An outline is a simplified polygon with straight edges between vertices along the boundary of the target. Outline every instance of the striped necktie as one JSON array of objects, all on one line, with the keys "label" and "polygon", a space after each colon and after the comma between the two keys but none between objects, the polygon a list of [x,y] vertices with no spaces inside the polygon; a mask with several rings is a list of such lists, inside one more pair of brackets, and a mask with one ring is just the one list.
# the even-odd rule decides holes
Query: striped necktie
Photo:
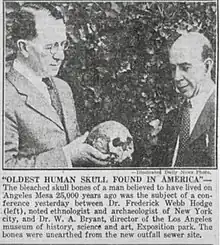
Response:
[{"label": "striped necktie", "polygon": [[190,135],[190,114],[191,102],[189,101],[185,101],[183,105],[182,113],[182,117],[180,126],[179,139],[179,145],[177,157],[175,165],[180,167],[183,165],[183,161],[186,148],[187,149],[189,141]]},{"label": "striped necktie", "polygon": [[50,78],[46,77],[47,78],[43,78],[42,80],[47,86],[48,91],[50,96],[51,104],[57,113],[63,125],[63,115],[60,99],[56,88],[53,82]]}]

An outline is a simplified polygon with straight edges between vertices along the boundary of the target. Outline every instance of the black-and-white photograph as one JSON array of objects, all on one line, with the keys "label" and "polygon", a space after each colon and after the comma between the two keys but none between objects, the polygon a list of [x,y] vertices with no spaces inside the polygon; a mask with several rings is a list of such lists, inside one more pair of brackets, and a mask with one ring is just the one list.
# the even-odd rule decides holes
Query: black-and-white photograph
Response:
[{"label": "black-and-white photograph", "polygon": [[4,26],[5,54],[4,69],[4,145],[3,149],[4,157],[3,169],[25,169],[126,168],[216,168],[217,77],[216,62],[217,50],[216,46],[217,32],[217,2],[208,1],[162,2],[27,2],[13,1],[4,3]]}]

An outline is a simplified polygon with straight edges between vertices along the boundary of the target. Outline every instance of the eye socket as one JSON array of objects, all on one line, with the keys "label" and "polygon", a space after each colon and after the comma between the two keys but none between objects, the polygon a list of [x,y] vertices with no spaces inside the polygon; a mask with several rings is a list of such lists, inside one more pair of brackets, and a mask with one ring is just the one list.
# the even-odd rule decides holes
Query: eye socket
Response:
[{"label": "eye socket", "polygon": [[49,44],[45,46],[44,49],[49,50],[51,50],[53,46],[53,44]]},{"label": "eye socket", "polygon": [[180,67],[181,70],[185,72],[187,72],[191,67],[191,65],[185,64],[181,64]]},{"label": "eye socket", "polygon": [[61,43],[57,42],[56,42],[52,44],[48,44],[43,48],[46,50],[50,50],[52,54],[53,53],[54,53],[58,51],[60,46],[63,50],[67,50],[69,46],[69,42],[66,40],[62,41]]},{"label": "eye socket", "polygon": [[132,140],[133,141],[131,137],[127,137],[127,143],[130,144],[131,144]]},{"label": "eye socket", "polygon": [[186,63],[182,64],[178,64],[176,67],[176,65],[172,65],[172,63],[170,66],[171,72],[175,72],[177,67],[182,71],[186,72],[189,71],[189,70],[192,66],[189,64],[184,64]]},{"label": "eye socket", "polygon": [[112,143],[114,147],[116,147],[121,146],[121,142],[119,137],[118,137],[114,139],[113,139]]}]

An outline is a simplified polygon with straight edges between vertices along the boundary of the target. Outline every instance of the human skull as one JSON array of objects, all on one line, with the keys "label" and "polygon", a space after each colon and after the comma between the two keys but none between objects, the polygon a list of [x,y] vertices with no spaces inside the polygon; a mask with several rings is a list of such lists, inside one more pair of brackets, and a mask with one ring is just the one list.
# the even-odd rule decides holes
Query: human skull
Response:
[{"label": "human skull", "polygon": [[133,139],[129,131],[125,126],[118,122],[114,121],[108,121],[101,123],[92,129],[87,139],[87,143],[91,145],[100,151],[100,152],[110,154],[111,158],[109,160],[110,165],[119,165],[126,160],[131,162],[132,160],[132,153],[134,152],[134,148]]}]

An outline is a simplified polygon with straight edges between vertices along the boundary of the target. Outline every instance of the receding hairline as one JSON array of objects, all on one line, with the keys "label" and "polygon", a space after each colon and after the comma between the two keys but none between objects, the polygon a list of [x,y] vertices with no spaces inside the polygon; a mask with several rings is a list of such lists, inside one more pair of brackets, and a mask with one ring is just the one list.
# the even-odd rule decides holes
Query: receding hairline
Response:
[{"label": "receding hairline", "polygon": [[197,32],[188,32],[190,33],[183,34],[178,38],[177,39],[174,43],[173,45],[181,40],[190,41],[201,41],[201,43],[206,44],[211,46],[211,44],[209,40],[202,34]]},{"label": "receding hairline", "polygon": [[173,48],[180,46],[184,46],[183,45],[190,48],[195,48],[190,44],[195,43],[193,44],[197,43],[198,45],[197,47],[199,48],[201,52],[201,56],[203,60],[209,57],[213,59],[213,51],[212,46],[209,40],[203,34],[196,32],[189,32],[191,33],[183,34],[172,44],[172,45],[169,51],[169,55]]}]

